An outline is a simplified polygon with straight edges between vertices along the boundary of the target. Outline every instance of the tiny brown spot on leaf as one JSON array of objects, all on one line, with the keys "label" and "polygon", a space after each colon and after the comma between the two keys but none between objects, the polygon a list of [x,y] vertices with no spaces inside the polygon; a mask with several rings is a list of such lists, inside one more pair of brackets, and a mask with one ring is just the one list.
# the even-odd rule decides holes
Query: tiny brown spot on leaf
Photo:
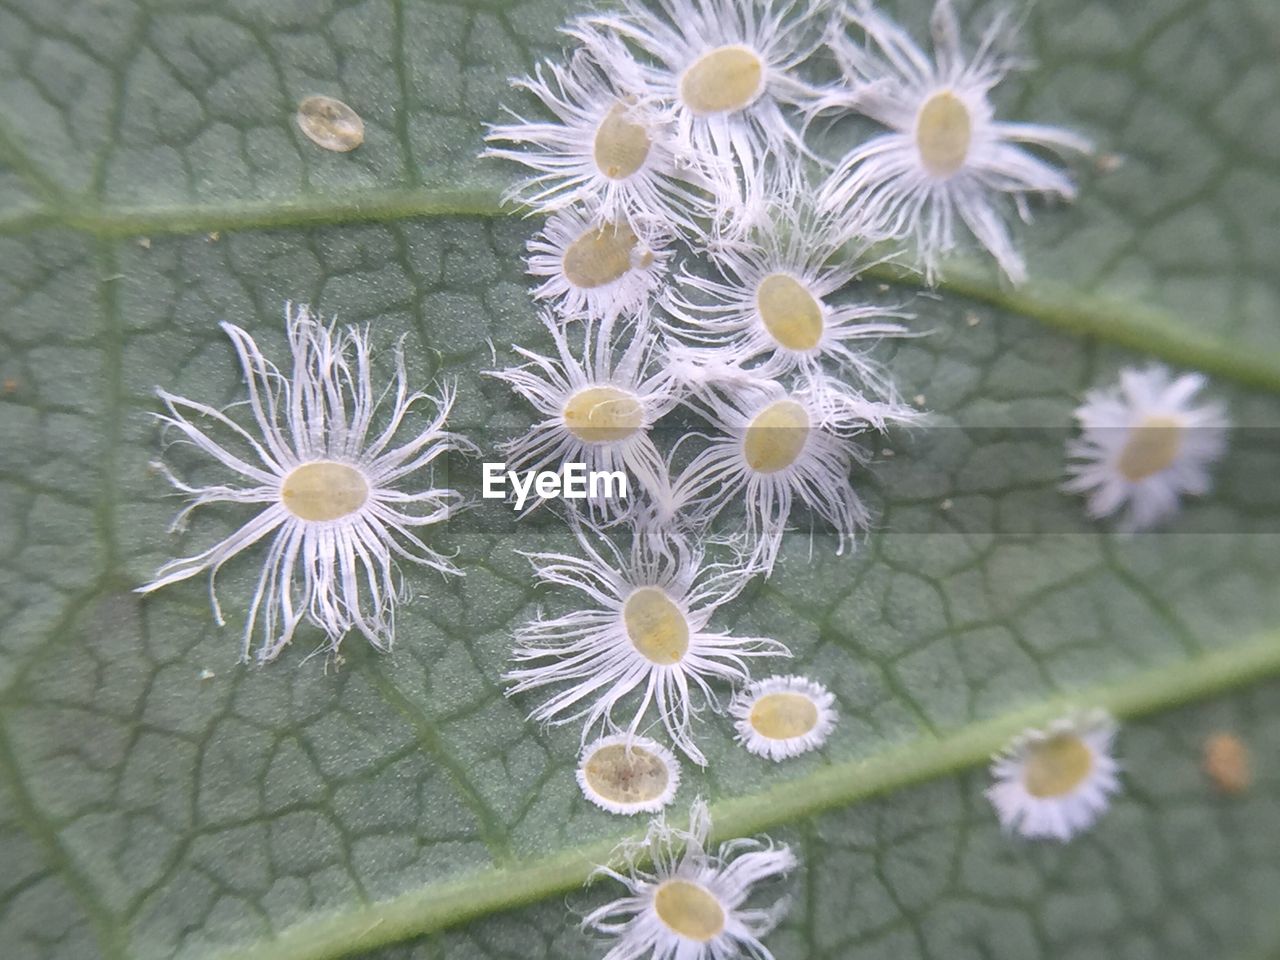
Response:
[{"label": "tiny brown spot on leaf", "polygon": [[1207,775],[1217,788],[1224,793],[1236,795],[1243,792],[1250,786],[1252,779],[1250,756],[1247,746],[1234,734],[1222,732],[1212,735],[1205,740],[1203,755],[1203,767]]}]

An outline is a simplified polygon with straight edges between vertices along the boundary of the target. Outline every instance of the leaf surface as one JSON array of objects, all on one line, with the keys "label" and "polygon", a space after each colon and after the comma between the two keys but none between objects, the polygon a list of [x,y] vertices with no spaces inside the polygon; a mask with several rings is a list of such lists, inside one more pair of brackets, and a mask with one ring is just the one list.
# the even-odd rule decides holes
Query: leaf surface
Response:
[{"label": "leaf surface", "polygon": [[[240,322],[278,356],[286,298],[371,327],[383,354],[404,333],[417,382],[442,374],[460,384],[454,427],[487,447],[528,427],[531,412],[477,374],[492,364],[487,340],[542,347],[519,258],[533,224],[502,212],[497,198],[511,171],[474,161],[484,121],[498,119],[507,79],[560,49],[554,30],[573,10],[550,2],[0,0],[0,810],[0,953],[7,957],[204,958],[579,958],[603,952],[576,929],[576,918],[612,894],[605,883],[577,892],[591,865],[637,827],[587,806],[572,779],[577,731],[535,729],[498,684],[516,624],[569,598],[535,592],[521,551],[569,541],[546,526],[499,533],[458,522],[447,534],[468,574],[457,582],[414,574],[418,595],[401,613],[395,652],[381,657],[349,638],[340,669],[327,668],[305,642],[266,670],[235,663],[255,554],[227,567],[219,584],[230,626],[212,624],[205,584],[192,580],[141,602],[131,591],[174,551],[196,549],[245,519],[233,510],[207,510],[181,538],[165,533],[176,504],[148,463],[158,455],[154,385],[219,405],[240,399],[240,382],[217,320]],[[862,478],[878,527],[852,557],[795,534],[775,575],[725,611],[726,626],[785,640],[797,670],[828,683],[843,719],[824,751],[775,766],[734,746],[727,721],[709,715],[698,728],[709,769],[688,767],[675,810],[707,794],[722,835],[767,831],[802,854],[788,921],[768,940],[777,957],[1255,957],[1280,943],[1274,908],[1280,861],[1280,592],[1280,454],[1271,431],[1280,416],[1280,16],[1269,0],[1157,0],[1139,5],[1042,0],[1025,13],[1025,38],[1037,65],[1001,90],[1008,115],[1084,129],[1111,161],[1079,168],[1081,200],[1020,230],[1034,280],[1011,292],[977,260],[957,262],[934,294],[887,270],[849,294],[909,301],[922,336],[882,350],[902,392],[936,412],[938,427],[891,438],[894,454]],[[1059,495],[1063,437],[1081,392],[1150,357],[1209,372],[1239,425],[1212,496],[1187,508],[1169,533],[1118,539],[1084,520],[1079,501]],[[1103,703],[1133,721],[1120,737],[1127,791],[1093,832],[1062,848],[1002,838],[982,794],[984,758],[1016,730],[1076,703]],[[313,92],[339,96],[364,117],[367,141],[353,154],[325,154],[293,125],[296,102]],[[1255,786],[1238,799],[1216,795],[1198,769],[1202,738],[1217,729],[1239,732],[1257,760]],[[896,7],[920,32],[926,6],[905,0]],[[200,473],[199,461],[174,449],[179,467]]]}]

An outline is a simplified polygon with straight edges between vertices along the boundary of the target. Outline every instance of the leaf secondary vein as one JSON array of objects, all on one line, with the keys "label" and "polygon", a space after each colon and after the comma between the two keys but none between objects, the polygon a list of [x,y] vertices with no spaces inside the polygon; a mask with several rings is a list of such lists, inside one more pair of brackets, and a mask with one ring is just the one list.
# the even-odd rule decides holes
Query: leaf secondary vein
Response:
[{"label": "leaf secondary vein", "polygon": [[101,901],[88,878],[80,871],[60,839],[57,829],[44,817],[21,776],[4,718],[0,715],[0,777],[7,786],[14,802],[14,814],[26,833],[43,848],[60,877],[86,914],[98,948],[105,960],[120,960],[127,956],[124,933],[113,915]]},{"label": "leaf secondary vein", "polygon": [[506,837],[494,813],[483,799],[478,789],[467,776],[465,769],[446,749],[442,738],[431,719],[386,676],[379,672],[374,672],[372,681],[381,694],[413,727],[420,743],[444,769],[454,784],[462,799],[476,818],[481,836],[494,860],[500,864],[512,862],[513,855]]},{"label": "leaf secondary vein", "polygon": [[[1280,633],[1269,633],[1239,646],[1140,672],[1119,683],[1077,692],[964,727],[941,736],[897,745],[873,757],[833,764],[805,777],[780,783],[753,795],[717,801],[712,808],[717,838],[749,835],[983,764],[1017,732],[1053,719],[1071,706],[1104,706],[1120,719],[1131,719],[1198,701],[1280,674]],[[614,843],[605,841],[508,867],[484,870],[449,882],[421,886],[389,900],[303,921],[273,937],[218,954],[218,960],[329,960],[408,939],[578,888],[584,883],[594,865],[606,861]]]}]

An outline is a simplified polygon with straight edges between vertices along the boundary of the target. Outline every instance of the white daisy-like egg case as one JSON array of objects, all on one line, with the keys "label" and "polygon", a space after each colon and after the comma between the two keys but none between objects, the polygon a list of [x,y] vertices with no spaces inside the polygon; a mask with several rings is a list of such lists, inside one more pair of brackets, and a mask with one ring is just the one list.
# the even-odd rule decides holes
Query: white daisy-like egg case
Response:
[{"label": "white daisy-like egg case", "polygon": [[771,677],[751,683],[733,699],[729,712],[734,719],[738,740],[752,753],[778,761],[819,748],[824,744],[838,719],[834,696],[822,685],[805,677],[792,675]]},{"label": "white daisy-like egg case", "polygon": [[674,754],[663,745],[647,737],[619,733],[600,738],[583,748],[576,773],[578,783],[584,795],[591,803],[611,813],[627,815],[659,812],[674,799],[680,780],[680,766]]},{"label": "white daisy-like egg case", "polygon": [[[645,957],[666,960],[726,960],[741,956],[770,960],[773,956],[761,941],[785,914],[789,902],[784,896],[768,907],[750,907],[745,904],[757,885],[792,871],[797,861],[788,847],[750,839],[735,839],[714,850],[707,849],[711,823],[708,807],[700,797],[691,807],[689,829],[672,828],[662,817],[652,822],[643,841],[622,844],[617,851],[624,862],[622,868],[598,867],[595,875],[611,878],[626,887],[626,895],[591,912],[583,921],[583,928],[611,937],[614,941],[604,960],[640,960]],[[642,866],[645,859],[652,859],[652,867]]]},{"label": "white daisy-like egg case", "polygon": [[1100,709],[1059,718],[1043,730],[1028,730],[1013,740],[991,765],[993,783],[986,792],[1004,829],[1032,839],[1048,838],[1064,842],[1093,825],[1109,806],[1111,795],[1119,791],[1119,765],[1111,753],[1117,726],[1108,714]]}]

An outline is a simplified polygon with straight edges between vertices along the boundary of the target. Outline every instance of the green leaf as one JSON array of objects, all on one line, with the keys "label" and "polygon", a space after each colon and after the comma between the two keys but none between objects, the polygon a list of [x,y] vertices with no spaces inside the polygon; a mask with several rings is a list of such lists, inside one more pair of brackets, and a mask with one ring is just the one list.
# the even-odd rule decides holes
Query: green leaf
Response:
[{"label": "green leaf", "polygon": [[[217,320],[233,319],[278,352],[286,298],[371,326],[382,351],[405,333],[417,381],[442,373],[460,384],[455,427],[487,446],[528,426],[531,413],[477,373],[491,364],[488,341],[542,346],[519,257],[533,224],[503,213],[496,198],[510,171],[474,161],[483,125],[510,96],[504,78],[557,51],[567,4],[408,0],[0,1],[0,865],[0,955],[9,958],[326,958],[580,958],[603,952],[577,929],[577,918],[612,895],[606,883],[579,890],[592,864],[640,826],[589,807],[572,781],[577,732],[537,730],[499,686],[513,628],[543,601],[518,550],[564,538],[548,528],[492,533],[460,523],[446,533],[468,575],[457,581],[414,575],[419,596],[401,611],[395,652],[383,657],[349,639],[339,668],[297,649],[263,670],[235,662],[254,557],[229,565],[219,583],[230,626],[213,625],[205,585],[193,580],[142,601],[130,591],[176,550],[206,543],[244,516],[211,508],[180,539],[165,532],[176,503],[147,464],[157,455],[155,384],[216,404],[237,401],[241,385]],[[1280,873],[1280,542],[1280,452],[1269,431],[1280,417],[1280,57],[1280,14],[1270,0],[1151,0],[1143,4],[1041,0],[1026,12],[1025,36],[1038,65],[1001,90],[1009,115],[1082,128],[1119,162],[1080,169],[1081,199],[1020,231],[1034,280],[1010,291],[978,260],[955,263],[934,296],[887,270],[850,295],[910,299],[922,336],[883,351],[905,397],[921,394],[942,427],[891,438],[895,454],[863,479],[880,519],[853,557],[796,535],[775,574],[727,610],[726,627],[779,637],[838,695],[842,721],[825,750],[776,766],[736,748],[723,717],[700,724],[708,770],[686,769],[676,809],[708,795],[721,837],[766,831],[801,853],[789,919],[767,941],[779,958],[1262,957],[1279,945],[1274,896]],[[1079,501],[1058,494],[1062,437],[1081,392],[1148,356],[1208,372],[1240,425],[1212,496],[1189,506],[1167,534],[1118,539],[1085,521]],[[983,798],[985,757],[1020,727],[1095,702],[1122,716],[1126,791],[1095,830],[1062,848],[1004,838]],[[364,117],[367,141],[351,155],[322,152],[293,126],[295,104],[313,92],[341,97]],[[1198,769],[1205,735],[1232,730],[1253,752],[1257,779],[1241,797],[1219,796]],[[904,0],[894,8],[920,30],[928,5]]]}]

